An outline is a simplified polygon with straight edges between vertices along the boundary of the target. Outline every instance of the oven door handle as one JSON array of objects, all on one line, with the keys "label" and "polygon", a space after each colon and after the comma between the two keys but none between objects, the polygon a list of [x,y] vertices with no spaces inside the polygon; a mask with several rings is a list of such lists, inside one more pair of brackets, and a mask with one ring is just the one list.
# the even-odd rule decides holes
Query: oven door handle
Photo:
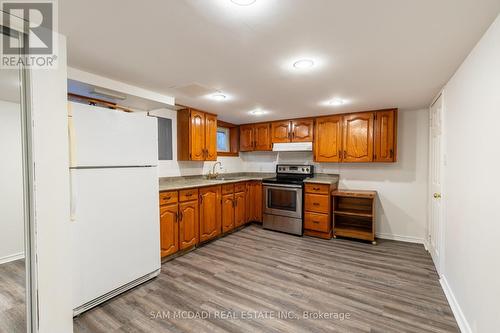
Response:
[{"label": "oven door handle", "polygon": [[302,189],[302,187],[301,185],[297,185],[281,184],[265,184],[264,182],[263,186],[266,188],[273,188],[278,189],[283,188],[287,188]]}]

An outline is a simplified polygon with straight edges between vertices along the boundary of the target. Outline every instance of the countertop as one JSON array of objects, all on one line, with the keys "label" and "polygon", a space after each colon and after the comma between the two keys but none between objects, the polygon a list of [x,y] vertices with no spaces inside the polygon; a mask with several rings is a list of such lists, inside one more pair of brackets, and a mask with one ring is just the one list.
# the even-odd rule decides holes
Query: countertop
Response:
[{"label": "countertop", "polygon": [[160,178],[159,191],[166,191],[200,187],[204,187],[218,185],[241,182],[255,180],[261,180],[265,178],[270,178],[276,175],[273,173],[237,173],[233,174],[228,174],[220,175],[218,179],[209,180],[204,176],[169,177]]},{"label": "countertop", "polygon": [[[209,180],[204,176],[167,177],[160,178],[159,188],[160,192],[167,191],[185,189],[199,187],[203,187],[234,183],[255,180],[262,180],[266,178],[270,178],[275,177],[275,173],[235,173],[233,174],[228,174],[220,175],[218,179]],[[310,183],[328,184],[332,185],[337,184],[339,180],[339,176],[335,174],[315,174],[315,178],[308,178],[303,182]]]},{"label": "countertop", "polygon": [[306,183],[313,183],[322,184],[337,185],[339,181],[339,175],[337,174],[325,174],[317,173],[319,174],[315,174],[314,178],[308,178],[303,181]]}]

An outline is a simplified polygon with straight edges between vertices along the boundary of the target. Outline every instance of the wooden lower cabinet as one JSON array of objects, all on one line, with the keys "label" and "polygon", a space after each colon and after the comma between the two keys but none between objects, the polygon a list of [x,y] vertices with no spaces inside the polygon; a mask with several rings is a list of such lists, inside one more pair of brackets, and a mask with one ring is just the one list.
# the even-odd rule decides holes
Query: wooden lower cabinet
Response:
[{"label": "wooden lower cabinet", "polygon": [[199,213],[198,200],[193,201],[183,202],[179,204],[179,249],[183,250],[191,247],[199,243]]},{"label": "wooden lower cabinet", "polygon": [[230,194],[224,195],[222,198],[222,232],[228,232],[234,229],[235,227],[235,215],[234,198],[234,194],[232,193]]},{"label": "wooden lower cabinet", "polygon": [[247,221],[258,222],[262,222],[262,182],[258,181],[252,181],[247,183],[247,196],[246,200],[247,206],[246,212],[247,210]]},{"label": "wooden lower cabinet", "polygon": [[179,250],[179,237],[178,214],[178,203],[160,207],[160,234],[161,254],[161,258],[175,253]]},{"label": "wooden lower cabinet", "polygon": [[310,236],[327,239],[331,239],[333,235],[331,212],[332,208],[332,202],[330,192],[335,188],[329,184],[305,184],[304,230],[304,234]]},{"label": "wooden lower cabinet", "polygon": [[200,217],[199,222],[200,238],[200,242],[204,242],[219,236],[222,230],[221,223],[221,187],[218,186],[202,188],[199,190],[200,204]]},{"label": "wooden lower cabinet", "polygon": [[247,222],[246,215],[246,193],[244,192],[239,192],[234,194],[234,215],[235,227],[238,227],[243,225]]}]

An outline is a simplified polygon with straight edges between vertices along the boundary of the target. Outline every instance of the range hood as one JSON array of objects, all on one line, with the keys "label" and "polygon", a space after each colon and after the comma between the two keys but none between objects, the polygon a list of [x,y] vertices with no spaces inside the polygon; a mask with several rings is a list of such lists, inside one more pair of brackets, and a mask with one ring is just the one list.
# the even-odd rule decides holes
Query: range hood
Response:
[{"label": "range hood", "polygon": [[312,151],[312,142],[299,142],[295,143],[277,143],[273,144],[273,151],[281,152],[288,151]]}]

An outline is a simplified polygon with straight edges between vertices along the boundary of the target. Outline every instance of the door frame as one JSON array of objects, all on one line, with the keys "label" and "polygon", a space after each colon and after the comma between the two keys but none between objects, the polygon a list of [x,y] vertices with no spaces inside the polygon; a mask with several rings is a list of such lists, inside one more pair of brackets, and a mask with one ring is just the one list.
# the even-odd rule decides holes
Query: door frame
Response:
[{"label": "door frame", "polygon": [[[21,129],[22,153],[23,195],[24,235],[25,267],[25,282],[26,290],[25,294],[26,310],[26,328],[28,333],[34,333],[38,332],[38,324],[39,320],[38,313],[38,301],[36,241],[36,234],[34,196],[34,182],[35,178],[34,174],[33,131],[33,119],[31,109],[31,77],[29,68],[19,65],[20,93]],[[23,32],[25,28],[25,21],[17,17],[4,12],[0,8],[0,23],[1,29],[0,34],[7,34],[19,40],[20,45],[24,45],[24,40],[29,37]],[[8,27],[3,20],[4,13],[10,16],[10,24]]]},{"label": "door frame", "polygon": [[[429,139],[428,148],[428,176],[427,219],[425,240],[424,244],[428,252],[430,253],[439,276],[443,274],[445,255],[444,249],[445,243],[444,233],[446,225],[445,221],[446,211],[446,199],[445,178],[446,156],[445,152],[446,144],[445,102],[445,91],[443,88],[433,100],[429,107],[429,131],[428,135]],[[441,186],[441,210],[437,236],[437,258],[434,258],[430,250],[432,210],[433,193],[432,186],[432,176],[431,178],[433,156],[432,155],[432,107],[437,103],[441,103],[441,164],[440,168]]]}]

